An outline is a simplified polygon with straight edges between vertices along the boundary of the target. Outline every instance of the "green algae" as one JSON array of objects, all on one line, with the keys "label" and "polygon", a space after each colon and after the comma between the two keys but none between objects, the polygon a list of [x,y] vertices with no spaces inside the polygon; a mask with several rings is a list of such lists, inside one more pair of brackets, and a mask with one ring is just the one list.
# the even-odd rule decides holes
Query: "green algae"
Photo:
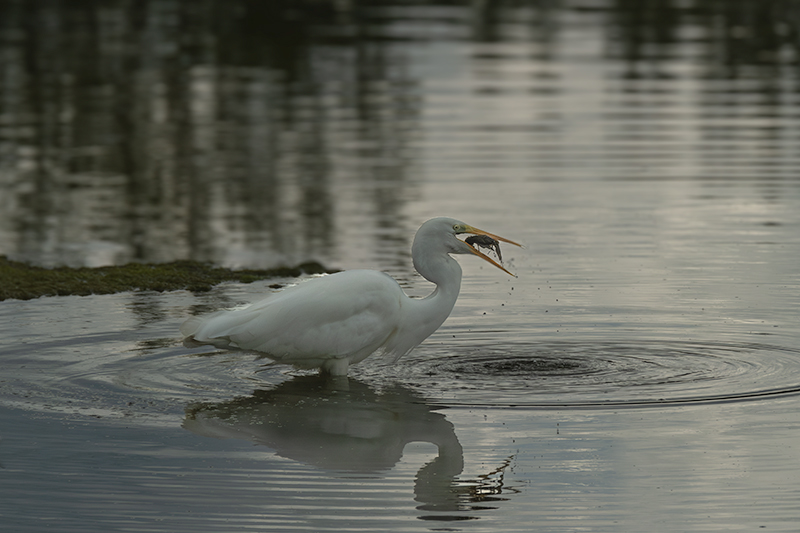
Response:
[{"label": "green algae", "polygon": [[194,261],[179,261],[160,264],[132,263],[124,265],[93,268],[84,267],[78,268],[64,267],[44,268],[10,260],[0,255],[0,300],[15,299],[25,300],[45,296],[106,294],[129,291],[162,291],[185,290],[200,292],[209,291],[213,286],[226,281],[249,283],[259,280],[283,277],[296,277],[302,275],[334,272],[315,262],[304,263],[297,266],[258,270],[254,269],[232,270]]}]

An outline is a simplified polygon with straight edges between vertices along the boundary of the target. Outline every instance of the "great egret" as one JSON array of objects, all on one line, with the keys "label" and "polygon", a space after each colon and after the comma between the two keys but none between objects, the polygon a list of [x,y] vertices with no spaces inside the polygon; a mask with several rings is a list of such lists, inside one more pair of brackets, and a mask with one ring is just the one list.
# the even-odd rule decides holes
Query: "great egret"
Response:
[{"label": "great egret", "polygon": [[349,365],[356,364],[376,352],[398,359],[409,352],[439,328],[452,311],[459,293],[462,271],[458,263],[449,254],[475,254],[512,276],[505,268],[456,236],[460,234],[481,235],[518,246],[515,242],[473,227],[455,219],[440,217],[426,221],[417,231],[412,247],[413,265],[422,276],[437,285],[433,293],[422,299],[409,298],[394,279],[385,273],[368,270],[351,270],[309,280],[290,287],[242,309],[218,312],[206,317],[191,317],[180,327],[186,347],[210,345],[220,348],[254,351],[276,361],[337,376],[346,376]]}]

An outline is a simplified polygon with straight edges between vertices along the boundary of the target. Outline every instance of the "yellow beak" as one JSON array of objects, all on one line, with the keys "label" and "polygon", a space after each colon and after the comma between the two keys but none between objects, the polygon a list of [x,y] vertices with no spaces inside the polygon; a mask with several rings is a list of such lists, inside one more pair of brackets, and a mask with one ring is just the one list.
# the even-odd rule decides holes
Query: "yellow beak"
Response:
[{"label": "yellow beak", "polygon": [[[464,233],[487,236],[495,240],[511,244],[522,248],[522,245],[516,242],[471,226],[466,226],[466,230]],[[470,252],[480,257],[513,277],[518,277],[506,269],[500,264],[491,258],[484,254],[474,247],[465,243]]]}]

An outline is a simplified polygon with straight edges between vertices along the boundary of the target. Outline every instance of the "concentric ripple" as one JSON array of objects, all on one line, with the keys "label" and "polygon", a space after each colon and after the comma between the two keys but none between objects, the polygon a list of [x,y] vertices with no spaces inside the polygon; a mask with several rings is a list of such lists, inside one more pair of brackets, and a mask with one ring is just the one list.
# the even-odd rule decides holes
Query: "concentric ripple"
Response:
[{"label": "concentric ripple", "polygon": [[[377,356],[351,368],[351,379],[377,389],[394,384],[414,390],[431,405],[545,409],[577,409],[660,406],[768,400],[800,394],[800,350],[773,345],[752,343],[709,343],[636,340],[628,342],[533,342],[439,345],[425,344],[395,364],[382,363]],[[34,350],[40,357],[18,361],[14,375],[0,383],[1,402],[30,410],[54,411],[114,418],[144,417],[153,420],[182,413],[186,405],[197,401],[220,401],[249,394],[254,390],[269,390],[304,373],[281,365],[265,365],[251,354],[216,351],[191,355],[171,340],[164,346],[138,354],[126,350],[92,356],[79,350],[73,358],[61,351],[52,359],[43,345]]]},{"label": "concentric ripple", "polygon": [[[421,349],[407,359],[401,360],[390,372],[401,376],[406,385],[422,388],[431,399],[451,405],[552,408],[586,408],[615,406],[626,407],[755,400],[800,393],[800,350],[761,344],[741,344],[638,341],[634,342],[580,342],[511,344],[463,348],[438,352]],[[374,378],[380,370],[365,368],[357,370],[356,375],[366,379]]]}]

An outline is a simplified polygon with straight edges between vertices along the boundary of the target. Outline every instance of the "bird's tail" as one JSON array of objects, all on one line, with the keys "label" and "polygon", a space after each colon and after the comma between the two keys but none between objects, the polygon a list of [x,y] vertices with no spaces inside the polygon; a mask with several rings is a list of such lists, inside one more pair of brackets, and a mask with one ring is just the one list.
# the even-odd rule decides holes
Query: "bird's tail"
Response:
[{"label": "bird's tail", "polygon": [[180,331],[186,338],[191,337],[198,331],[205,321],[203,317],[193,316],[184,321],[180,327]]},{"label": "bird's tail", "polygon": [[209,345],[224,349],[238,349],[238,346],[233,343],[228,335],[217,335],[209,338],[207,332],[199,336],[204,340],[199,340],[195,337],[207,323],[209,319],[217,314],[203,317],[193,316],[186,320],[180,327],[180,331],[184,336],[183,345],[188,348],[194,348]]},{"label": "bird's tail", "polygon": [[192,316],[183,323],[180,327],[180,331],[184,336],[183,345],[188,348],[194,348],[208,344],[197,341],[194,336],[199,330],[205,322],[205,319],[197,316]]}]

